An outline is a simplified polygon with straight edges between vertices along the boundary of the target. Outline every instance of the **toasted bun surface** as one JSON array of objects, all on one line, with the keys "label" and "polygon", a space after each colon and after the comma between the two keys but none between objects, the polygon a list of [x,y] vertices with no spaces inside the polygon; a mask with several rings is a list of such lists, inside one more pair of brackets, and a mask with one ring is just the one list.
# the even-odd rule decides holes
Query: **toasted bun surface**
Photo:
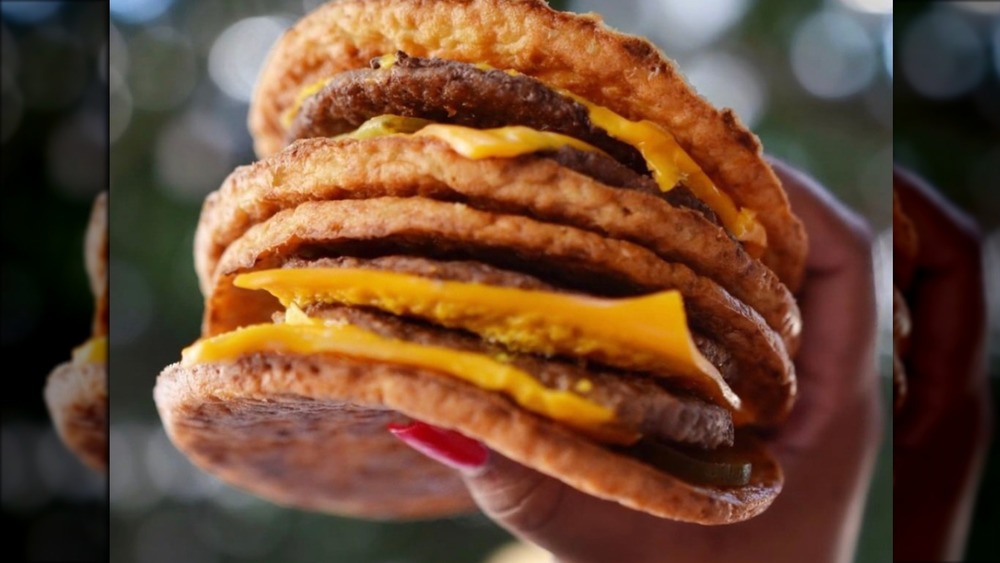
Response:
[{"label": "toasted bun surface", "polygon": [[629,287],[638,293],[677,288],[684,296],[690,324],[713,337],[734,356],[741,371],[733,387],[755,423],[766,426],[778,424],[790,410],[796,391],[794,368],[780,337],[757,314],[709,280],[696,276],[683,265],[664,262],[640,247],[573,228],[537,222],[524,217],[487,213],[463,205],[413,197],[311,202],[281,212],[254,227],[226,249],[216,273],[215,289],[206,303],[204,335],[212,335],[256,322],[266,322],[278,308],[276,300],[263,292],[233,288],[232,277],[241,272],[277,267],[307,249],[331,249],[332,254],[389,245],[396,249],[418,248],[418,254],[432,249],[437,252],[457,251],[475,256],[489,256],[502,264],[511,261],[538,269],[547,276],[562,275],[562,281],[605,279],[608,286]]},{"label": "toasted bun surface", "polygon": [[568,225],[642,245],[665,259],[687,265],[696,272],[711,279],[759,313],[793,351],[797,346],[802,318],[791,294],[772,272],[750,256],[720,228],[690,209],[675,207],[654,196],[634,190],[609,187],[549,160],[531,155],[520,158],[467,159],[438,141],[426,138],[387,137],[360,141],[318,138],[300,141],[277,155],[239,169],[229,176],[220,190],[207,197],[196,236],[196,264],[204,294],[210,294],[213,276],[223,251],[252,226],[266,220],[278,212],[308,201],[419,196],[436,199],[464,201],[475,208],[524,215],[553,223]]},{"label": "toasted bun surface", "polygon": [[285,145],[285,130],[280,118],[294,103],[302,88],[347,70],[365,67],[372,58],[401,50],[418,57],[437,57],[515,70],[534,77],[551,86],[565,89],[633,120],[648,119],[665,127],[713,180],[741,206],[756,210],[770,240],[763,261],[794,291],[800,284],[805,263],[806,235],[799,221],[793,216],[779,181],[762,156],[759,142],[730,110],[719,111],[694,92],[670,61],[648,41],[611,30],[595,16],[555,12],[540,0],[447,0],[432,2],[417,0],[346,0],[327,4],[298,22],[276,45],[262,71],[250,108],[250,125],[258,155],[265,156],[279,151]]},{"label": "toasted bun surface", "polygon": [[749,518],[764,510],[781,489],[782,473],[762,448],[753,449],[754,468],[749,486],[731,489],[697,486],[682,482],[657,469],[578,436],[558,425],[523,411],[501,397],[429,371],[350,359],[261,353],[226,364],[201,364],[189,369],[174,363],[159,376],[154,395],[169,436],[195,463],[233,483],[274,501],[306,508],[377,518],[421,518],[453,513],[474,507],[457,474],[394,440],[385,429],[386,423],[405,421],[408,417],[462,432],[510,458],[559,479],[584,492],[663,517],[704,524],[724,524]]},{"label": "toasted bun surface", "polygon": [[108,235],[108,203],[107,192],[101,192],[94,201],[84,240],[84,252],[85,264],[91,289],[95,299],[95,309],[92,330],[94,335],[107,335],[109,310],[107,265],[109,252]]},{"label": "toasted bun surface", "polygon": [[67,447],[89,466],[97,471],[106,471],[108,466],[107,417],[108,413],[107,390],[107,368],[105,363],[94,363],[82,364],[64,363],[57,367],[48,378],[44,393],[45,402],[58,434]]}]

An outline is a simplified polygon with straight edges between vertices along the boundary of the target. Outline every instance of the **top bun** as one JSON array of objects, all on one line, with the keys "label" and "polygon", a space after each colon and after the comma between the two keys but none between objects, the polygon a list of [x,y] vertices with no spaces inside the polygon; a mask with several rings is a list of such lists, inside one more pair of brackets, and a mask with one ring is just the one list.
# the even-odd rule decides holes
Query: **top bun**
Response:
[{"label": "top bun", "polygon": [[801,284],[807,244],[803,226],[793,215],[780,182],[762,156],[761,145],[730,109],[718,110],[697,94],[686,82],[672,62],[647,40],[611,30],[594,14],[583,15],[554,11],[542,0],[346,0],[328,3],[298,22],[275,45],[261,73],[250,107],[249,123],[259,157],[279,152],[286,144],[286,131],[280,117],[294,104],[302,89],[346,70],[368,67],[370,59],[401,50],[414,57],[437,57],[522,72],[552,87],[564,89],[633,120],[651,120],[669,131],[712,180],[740,206],[754,210],[767,233],[768,245],[762,259],[793,291]]}]

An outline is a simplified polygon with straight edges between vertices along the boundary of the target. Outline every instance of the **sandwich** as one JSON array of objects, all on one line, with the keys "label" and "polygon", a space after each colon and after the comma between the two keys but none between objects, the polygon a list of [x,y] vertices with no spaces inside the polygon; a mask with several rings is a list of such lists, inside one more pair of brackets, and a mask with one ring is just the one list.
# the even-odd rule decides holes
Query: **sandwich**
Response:
[{"label": "sandwich", "polygon": [[88,466],[97,471],[106,472],[108,464],[107,420],[108,416],[107,387],[107,341],[109,313],[107,274],[108,252],[107,192],[100,194],[94,201],[84,241],[84,256],[90,287],[95,299],[91,338],[73,350],[71,360],[56,367],[49,376],[44,391],[44,399],[58,435],[67,447]]},{"label": "sandwich", "polygon": [[385,428],[420,421],[460,432],[515,460],[595,496],[661,517],[704,524],[734,523],[760,514],[782,489],[782,471],[757,435],[782,423],[795,401],[794,356],[802,323],[793,293],[802,281],[807,238],[758,142],[730,110],[718,110],[694,92],[671,62],[646,40],[609,29],[597,16],[557,12],[539,0],[345,0],[328,4],[303,18],[275,44],[260,75],[250,108],[249,125],[260,161],[237,169],[204,202],[195,238],[195,267],[206,303],[201,337],[159,375],[153,396],[172,442],[201,468],[256,494],[288,506],[367,518],[428,518],[464,512],[474,506],[458,475],[398,443]]}]

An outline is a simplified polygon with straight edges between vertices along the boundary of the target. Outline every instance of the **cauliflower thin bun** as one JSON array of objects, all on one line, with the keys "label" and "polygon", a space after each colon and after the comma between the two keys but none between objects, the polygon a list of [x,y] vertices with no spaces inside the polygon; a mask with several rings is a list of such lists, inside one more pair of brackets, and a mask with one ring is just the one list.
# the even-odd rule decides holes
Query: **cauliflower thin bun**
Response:
[{"label": "cauliflower thin bun", "polygon": [[610,30],[596,16],[561,13],[533,0],[347,0],[326,4],[297,23],[274,45],[251,102],[249,123],[260,161],[237,169],[205,200],[195,239],[195,265],[206,304],[201,337],[159,375],[154,394],[164,426],[177,447],[206,471],[280,504],[366,518],[430,518],[473,509],[459,475],[399,443],[385,427],[417,420],[456,430],[509,457],[587,493],[665,518],[709,525],[743,521],[765,510],[782,488],[782,471],[755,433],[782,424],[795,399],[794,356],[802,324],[793,293],[803,278],[806,237],[756,139],[729,110],[717,110],[694,92],[669,60],[646,40]]}]

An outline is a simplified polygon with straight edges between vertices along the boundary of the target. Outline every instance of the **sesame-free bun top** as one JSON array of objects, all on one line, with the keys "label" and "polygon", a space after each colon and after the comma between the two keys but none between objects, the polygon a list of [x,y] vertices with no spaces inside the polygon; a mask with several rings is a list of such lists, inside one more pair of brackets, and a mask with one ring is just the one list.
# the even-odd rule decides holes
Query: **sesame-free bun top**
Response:
[{"label": "sesame-free bun top", "polygon": [[293,106],[302,89],[344,71],[366,67],[373,58],[401,50],[415,57],[434,57],[487,65],[528,74],[555,88],[564,89],[632,120],[650,120],[665,128],[723,191],[738,205],[755,211],[769,238],[763,260],[793,291],[799,286],[803,273],[807,243],[802,224],[793,216],[781,184],[763,157],[760,143],[729,109],[717,110],[691,88],[670,60],[647,40],[609,29],[596,14],[583,15],[554,11],[542,0],[345,0],[328,3],[301,20],[277,42],[263,68],[250,106],[249,123],[259,157],[275,153],[286,145],[286,130],[281,117]]}]

